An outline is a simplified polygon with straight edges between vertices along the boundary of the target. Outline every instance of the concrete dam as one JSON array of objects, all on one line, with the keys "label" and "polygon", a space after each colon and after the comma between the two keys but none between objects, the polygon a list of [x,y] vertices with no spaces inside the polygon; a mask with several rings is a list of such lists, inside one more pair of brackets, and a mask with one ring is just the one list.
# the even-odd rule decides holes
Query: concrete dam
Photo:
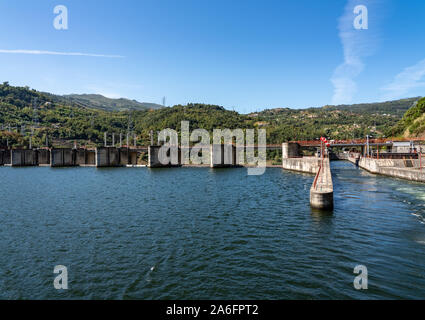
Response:
[{"label": "concrete dam", "polygon": [[[323,149],[317,156],[303,156],[302,145],[298,143],[283,143],[280,147],[275,145],[266,147],[272,150],[282,149],[282,169],[316,175],[310,190],[310,203],[313,208],[323,210],[332,209],[334,205],[332,173],[330,164],[330,160],[347,160],[372,173],[414,181],[425,182],[425,174],[422,170],[422,156],[417,154],[398,154],[377,154],[378,158],[366,157],[360,153],[344,153],[337,155],[328,153]],[[37,166],[49,166],[53,168],[68,167],[95,167],[99,168],[118,167],[136,167],[143,166],[151,168],[177,167],[190,165],[183,160],[186,152],[190,152],[191,148],[170,147],[167,156],[170,160],[168,164],[163,164],[160,160],[161,156],[161,146],[147,146],[149,147],[131,148],[101,147],[95,149],[77,148],[10,149],[0,150],[0,166],[20,167]],[[209,163],[201,166],[215,168],[229,168],[240,167],[240,152],[245,152],[245,148],[238,148],[230,143],[220,145],[211,145],[207,153],[203,155],[208,159]],[[391,159],[398,156],[403,159]],[[170,152],[174,148],[174,152]]]}]

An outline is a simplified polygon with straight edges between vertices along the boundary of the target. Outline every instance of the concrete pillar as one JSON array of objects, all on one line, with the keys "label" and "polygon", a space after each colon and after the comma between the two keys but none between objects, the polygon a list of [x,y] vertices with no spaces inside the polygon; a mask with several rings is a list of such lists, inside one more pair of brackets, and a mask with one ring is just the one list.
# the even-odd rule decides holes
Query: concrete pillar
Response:
[{"label": "concrete pillar", "polygon": [[[161,146],[149,146],[148,149],[148,166],[149,168],[170,167],[176,167],[181,166],[181,158],[182,160],[181,153],[181,149],[176,147],[177,148],[173,150],[177,150],[178,154],[178,159],[177,163],[173,163],[165,164],[161,163],[159,157]],[[172,159],[171,155],[171,152],[173,152],[172,148],[171,147],[168,154]]]},{"label": "concrete pillar", "polygon": [[11,163],[12,167],[18,166],[23,166],[25,161],[24,158],[24,154],[23,150],[17,149],[12,149],[11,152]]},{"label": "concrete pillar", "polygon": [[310,196],[310,203],[312,208],[320,210],[329,210],[333,209],[334,205],[334,201],[333,192],[321,192],[311,191]]},{"label": "concrete pillar", "polygon": [[129,164],[132,165],[137,165],[138,163],[137,164],[138,156],[138,152],[134,150],[129,150]]},{"label": "concrete pillar", "polygon": [[102,148],[96,148],[96,167],[109,167],[109,154],[107,146]]},{"label": "concrete pillar", "polygon": [[36,152],[33,150],[14,149],[12,150],[11,151],[11,165],[15,167],[30,166],[36,166],[37,164]]},{"label": "concrete pillar", "polygon": [[84,149],[76,149],[75,152],[75,164],[78,166],[82,166],[86,165],[86,150]]},{"label": "concrete pillar", "polygon": [[50,165],[50,150],[46,149],[41,149],[37,150],[37,164],[40,166],[45,166]]},{"label": "concrete pillar", "polygon": [[211,168],[216,168],[233,167],[237,166],[236,159],[236,147],[231,144],[226,144],[216,145],[212,144],[210,148],[211,164],[210,163]]},{"label": "concrete pillar", "polygon": [[75,150],[73,149],[63,149],[63,156],[64,166],[75,166]]},{"label": "concrete pillar", "polygon": [[74,149],[66,148],[61,148],[59,149],[51,149],[50,154],[50,163],[51,167],[68,167],[75,166],[76,164],[76,152]]},{"label": "concrete pillar", "polygon": [[118,148],[112,147],[114,148],[108,148],[109,150],[109,164],[111,167],[115,167],[120,166],[120,151]]},{"label": "concrete pillar", "polygon": [[7,150],[3,150],[3,165],[11,165],[11,150],[9,149],[5,149]]},{"label": "concrete pillar", "polygon": [[282,146],[282,158],[285,159],[292,158],[296,158],[301,156],[301,152],[300,145],[297,143],[283,143]]},{"label": "concrete pillar", "polygon": [[129,149],[127,148],[121,148],[119,149],[120,155],[120,165],[125,166],[129,164],[130,164],[129,159]]},{"label": "concrete pillar", "polygon": [[27,166],[36,166],[37,164],[37,154],[35,150],[24,150],[24,165]]},{"label": "concrete pillar", "polygon": [[96,154],[95,150],[86,150],[86,166],[95,166],[96,162]]},{"label": "concrete pillar", "polygon": [[75,151],[74,149],[75,155],[75,165],[78,166],[94,166],[95,164],[95,152],[94,150],[80,149],[76,149]]},{"label": "concrete pillar", "polygon": [[333,194],[334,190],[330,165],[330,161],[328,158],[324,160],[323,165],[319,171],[316,176],[313,184],[310,191],[310,203],[312,208],[322,210],[329,210],[333,209],[334,205],[334,199]]},{"label": "concrete pillar", "polygon": [[120,149],[113,147],[106,147],[101,148],[96,148],[96,167],[116,167],[121,166],[120,153]]},{"label": "concrete pillar", "polygon": [[51,167],[62,167],[63,165],[63,153],[61,149],[51,149],[50,156],[51,157],[50,162]]}]

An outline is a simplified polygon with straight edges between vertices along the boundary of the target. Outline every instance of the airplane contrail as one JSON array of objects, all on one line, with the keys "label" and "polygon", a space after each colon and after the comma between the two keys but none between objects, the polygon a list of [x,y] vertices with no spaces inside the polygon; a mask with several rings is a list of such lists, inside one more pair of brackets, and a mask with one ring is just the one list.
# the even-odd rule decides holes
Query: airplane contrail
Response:
[{"label": "airplane contrail", "polygon": [[125,58],[124,56],[118,55],[93,54],[89,53],[71,52],[58,52],[54,51],[32,50],[10,50],[0,49],[0,53],[13,54],[19,54],[40,55],[52,55],[73,56],[83,56],[92,57],[113,58]]}]

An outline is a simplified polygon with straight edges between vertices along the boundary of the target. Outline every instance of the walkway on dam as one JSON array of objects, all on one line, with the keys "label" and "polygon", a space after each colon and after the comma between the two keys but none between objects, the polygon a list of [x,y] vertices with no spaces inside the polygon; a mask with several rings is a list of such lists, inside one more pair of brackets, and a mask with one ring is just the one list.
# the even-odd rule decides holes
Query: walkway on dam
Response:
[{"label": "walkway on dam", "polygon": [[350,154],[348,160],[363,169],[371,173],[376,174],[383,175],[412,181],[421,182],[425,182],[425,170],[424,166],[425,162],[421,158],[417,159],[379,159],[373,158],[363,157],[359,154]]}]

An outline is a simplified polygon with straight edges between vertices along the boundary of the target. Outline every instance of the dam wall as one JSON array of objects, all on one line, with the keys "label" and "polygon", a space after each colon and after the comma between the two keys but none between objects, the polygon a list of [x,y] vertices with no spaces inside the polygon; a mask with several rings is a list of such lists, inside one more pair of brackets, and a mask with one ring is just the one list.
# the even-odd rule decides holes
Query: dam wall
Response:
[{"label": "dam wall", "polygon": [[119,150],[120,154],[119,165],[122,166],[126,166],[130,164],[131,164],[130,160],[129,156],[130,157],[129,149],[127,148],[120,148]]},{"label": "dam wall", "polygon": [[13,167],[37,166],[37,155],[36,150],[18,149],[14,149],[12,150],[11,151],[11,160],[10,165]]},{"label": "dam wall", "polygon": [[50,166],[53,167],[71,167],[76,166],[76,154],[75,149],[65,148],[61,148],[57,149],[51,149],[50,152]]},{"label": "dam wall", "polygon": [[317,174],[320,164],[320,159],[316,157],[303,157],[301,158],[292,158],[282,159],[283,163],[282,162],[283,168],[283,169],[293,171],[313,174]]},{"label": "dam wall", "polygon": [[314,157],[303,157],[299,143],[282,143],[282,165],[283,169],[293,171],[313,174],[317,174],[319,169],[320,163],[320,158]]},{"label": "dam wall", "polygon": [[132,165],[133,166],[138,165],[139,152],[134,150],[128,150],[128,165]]},{"label": "dam wall", "polygon": [[10,165],[11,161],[11,151],[7,149],[5,150],[0,150],[0,166],[9,165]]},{"label": "dam wall", "polygon": [[49,166],[50,164],[50,150],[48,149],[38,149],[37,152],[37,165],[42,166]]},{"label": "dam wall", "polygon": [[349,157],[349,161],[357,165],[361,168],[369,172],[374,174],[378,174],[407,180],[421,182],[425,182],[425,168],[420,168],[420,159],[380,159],[366,158],[362,157],[358,159],[355,157]]},{"label": "dam wall", "polygon": [[142,166],[142,159],[141,155],[147,152],[144,148],[136,149],[125,148],[105,147],[97,148],[94,153],[94,150],[92,156],[90,152],[87,156],[90,158],[86,158],[86,163],[92,164],[98,167],[121,167]]},{"label": "dam wall", "polygon": [[120,156],[121,158],[121,153],[119,148],[111,147],[103,147],[101,148],[96,148],[95,161],[96,167],[118,167],[122,166]]},{"label": "dam wall", "polygon": [[301,149],[300,145],[297,143],[293,143],[289,142],[287,143],[283,143],[282,146],[282,158],[296,158],[302,156]]},{"label": "dam wall", "polygon": [[160,154],[162,146],[148,146],[148,168],[160,168],[173,167],[177,167],[181,166],[182,162],[182,153],[181,148],[177,147],[170,147],[166,155],[168,159],[168,163],[164,163],[160,161]]},{"label": "dam wall", "polygon": [[95,150],[85,149],[75,149],[75,165],[78,166],[95,166]]},{"label": "dam wall", "polygon": [[234,167],[238,166],[237,159],[237,147],[232,144],[214,144],[210,146],[210,157],[211,159],[210,164],[211,168],[227,168]]}]

